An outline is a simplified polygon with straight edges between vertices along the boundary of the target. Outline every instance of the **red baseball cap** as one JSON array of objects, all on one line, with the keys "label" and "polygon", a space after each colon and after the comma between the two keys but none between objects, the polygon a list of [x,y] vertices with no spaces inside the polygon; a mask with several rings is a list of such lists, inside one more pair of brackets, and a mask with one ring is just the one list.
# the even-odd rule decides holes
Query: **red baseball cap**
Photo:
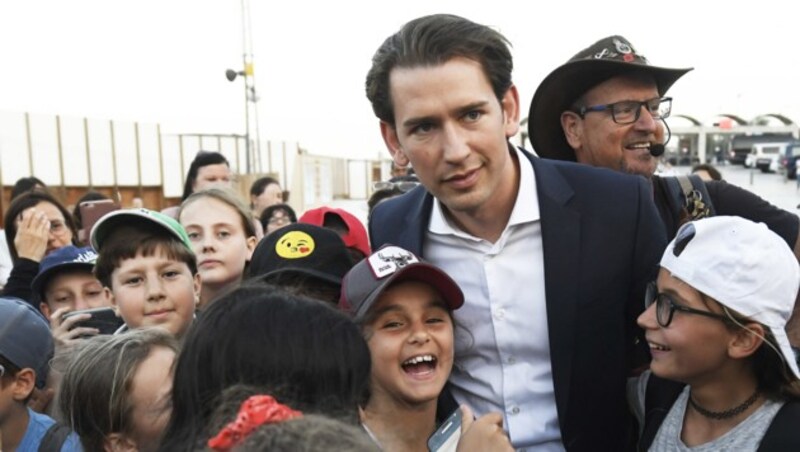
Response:
[{"label": "red baseball cap", "polygon": [[340,218],[346,226],[348,231],[341,235],[345,245],[349,248],[354,248],[361,252],[365,256],[369,256],[371,253],[367,232],[361,221],[352,214],[342,209],[324,206],[314,209],[308,210],[299,218],[298,222],[303,223],[312,224],[317,226],[324,227],[325,220],[327,215],[334,215]]}]

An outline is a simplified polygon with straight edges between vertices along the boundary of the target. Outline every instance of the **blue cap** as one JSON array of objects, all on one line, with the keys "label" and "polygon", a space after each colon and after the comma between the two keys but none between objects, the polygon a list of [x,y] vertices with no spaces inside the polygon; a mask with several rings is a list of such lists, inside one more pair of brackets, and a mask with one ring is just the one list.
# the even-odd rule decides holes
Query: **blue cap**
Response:
[{"label": "blue cap", "polygon": [[27,302],[16,298],[8,297],[0,297],[0,355],[20,369],[31,368],[36,372],[36,385],[39,389],[45,386],[54,349],[54,345],[49,324],[45,318]]},{"label": "blue cap", "polygon": [[31,286],[34,294],[41,297],[41,301],[44,301],[44,290],[51,277],[56,273],[70,269],[85,269],[91,273],[97,258],[97,253],[90,247],[85,247],[79,248],[72,245],[68,245],[54,251],[45,257],[40,263],[39,272],[32,282]]}]

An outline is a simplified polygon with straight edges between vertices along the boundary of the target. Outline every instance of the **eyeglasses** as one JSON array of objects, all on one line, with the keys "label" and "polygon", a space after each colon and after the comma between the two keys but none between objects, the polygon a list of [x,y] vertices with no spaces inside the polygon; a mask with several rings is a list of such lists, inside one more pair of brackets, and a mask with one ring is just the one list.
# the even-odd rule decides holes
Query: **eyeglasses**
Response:
[{"label": "eyeglasses", "polygon": [[663,119],[668,117],[671,111],[672,97],[665,97],[663,98],[654,98],[643,101],[622,101],[610,104],[585,107],[581,107],[575,113],[579,114],[583,119],[588,112],[600,112],[610,110],[614,122],[621,125],[634,123],[639,120],[641,112],[641,107],[645,107],[653,119]]},{"label": "eyeglasses", "polygon": [[690,308],[676,303],[669,294],[659,293],[655,282],[650,282],[647,287],[645,297],[645,309],[648,309],[655,301],[656,305],[656,318],[659,325],[665,328],[669,326],[672,320],[675,311],[679,311],[691,314],[695,314],[717,319],[721,320],[727,323],[731,320],[723,315],[701,310]]},{"label": "eyeglasses", "polygon": [[396,182],[384,181],[373,182],[373,191],[384,190],[390,190],[395,188],[404,193],[408,192],[419,185],[419,181],[400,181]]}]

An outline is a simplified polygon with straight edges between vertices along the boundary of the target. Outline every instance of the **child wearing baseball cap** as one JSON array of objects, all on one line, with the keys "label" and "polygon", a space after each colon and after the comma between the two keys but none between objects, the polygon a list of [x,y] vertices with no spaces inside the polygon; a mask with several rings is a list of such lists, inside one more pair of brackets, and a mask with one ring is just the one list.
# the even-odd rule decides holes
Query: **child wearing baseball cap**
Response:
[{"label": "child wearing baseball cap", "polygon": [[784,328],[793,311],[800,284],[800,269],[793,253],[782,239],[765,226],[738,217],[716,216],[688,223],[681,227],[663,255],[658,280],[648,288],[644,312],[639,318],[652,354],[651,369],[631,385],[629,394],[643,429],[639,450],[663,451],[704,450],[800,450],[800,374]]},{"label": "child wearing baseball cap", "polygon": [[104,290],[102,285],[93,273],[97,253],[90,247],[79,247],[68,245],[53,252],[45,257],[40,264],[38,273],[32,283],[33,295],[40,300],[39,309],[44,316],[49,319],[56,347],[73,344],[77,338],[98,334],[98,329],[84,327],[74,327],[76,323],[90,319],[91,314],[80,314],[64,319],[64,315],[73,311],[112,306],[110,293]]},{"label": "child wearing baseball cap", "polygon": [[[372,361],[370,396],[362,410],[362,425],[381,448],[388,451],[427,450],[427,440],[435,432],[437,400],[450,374],[454,358],[454,326],[452,312],[464,304],[464,295],[454,280],[437,267],[422,261],[411,252],[399,247],[385,246],[354,266],[343,279],[340,308],[350,313],[361,328],[370,350]],[[471,410],[462,406],[462,441],[487,441],[497,447],[490,450],[513,450],[502,429],[502,416],[498,413],[489,413],[473,423]],[[472,426],[487,424],[493,428],[474,428],[469,436],[465,434]],[[465,444],[465,450],[478,450]]]},{"label": "child wearing baseball cap", "polygon": [[181,338],[192,322],[201,287],[195,258],[190,240],[184,228],[174,219],[161,213],[141,208],[114,211],[101,218],[92,229],[90,237],[92,246],[100,253],[95,265],[95,274],[105,288],[111,292],[113,305],[126,324],[122,330],[153,326],[165,329],[177,338]]},{"label": "child wearing baseball cap", "polygon": [[[81,451],[77,438],[74,434],[67,437],[69,431],[58,425],[48,416],[35,412],[27,406],[35,388],[43,389],[46,382],[53,353],[53,342],[48,324],[42,315],[27,303],[19,299],[3,297],[0,300],[0,450],[34,451],[39,450]],[[52,439],[46,444],[42,441],[49,435]]]}]

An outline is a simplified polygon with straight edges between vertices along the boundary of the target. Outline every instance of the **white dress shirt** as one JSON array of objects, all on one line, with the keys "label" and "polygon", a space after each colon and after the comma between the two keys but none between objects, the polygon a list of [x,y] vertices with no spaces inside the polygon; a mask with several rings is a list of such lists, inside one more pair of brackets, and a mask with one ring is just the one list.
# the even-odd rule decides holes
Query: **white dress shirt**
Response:
[{"label": "white dress shirt", "polygon": [[434,202],[423,254],[425,259],[444,269],[459,284],[465,295],[465,304],[453,314],[456,321],[455,363],[450,378],[454,396],[459,403],[466,403],[479,415],[492,411],[504,413],[504,425],[515,448],[535,447],[537,451],[564,451],[557,415],[550,357],[540,216],[535,178],[531,162],[517,149],[520,172],[519,192],[508,223],[496,244],[475,237],[459,229],[446,217],[438,201]]}]

